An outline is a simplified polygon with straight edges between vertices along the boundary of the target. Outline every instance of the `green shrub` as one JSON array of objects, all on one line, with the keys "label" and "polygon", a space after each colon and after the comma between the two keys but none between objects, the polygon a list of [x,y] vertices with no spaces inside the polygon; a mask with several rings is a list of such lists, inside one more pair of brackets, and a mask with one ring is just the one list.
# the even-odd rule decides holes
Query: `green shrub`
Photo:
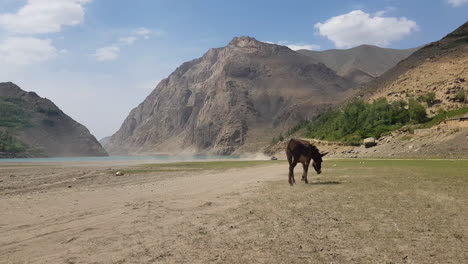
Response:
[{"label": "green shrub", "polygon": [[420,102],[424,102],[430,107],[434,105],[436,101],[436,94],[433,92],[429,92],[428,94],[418,97],[417,101],[418,100]]},{"label": "green shrub", "polygon": [[25,152],[28,148],[28,146],[20,141],[18,140],[9,133],[4,131],[0,131],[0,152],[15,153]]},{"label": "green shrub", "polygon": [[455,96],[455,100],[459,101],[460,102],[466,102],[466,93],[464,89],[460,89],[456,94]]},{"label": "green shrub", "polygon": [[25,102],[20,98],[0,97],[0,126],[13,128],[18,127],[22,127],[30,125],[30,116],[27,112],[23,110]]},{"label": "green shrub", "polygon": [[415,100],[410,98],[408,106],[410,121],[413,123],[422,123],[427,121],[427,115],[426,110],[423,105],[422,105]]}]

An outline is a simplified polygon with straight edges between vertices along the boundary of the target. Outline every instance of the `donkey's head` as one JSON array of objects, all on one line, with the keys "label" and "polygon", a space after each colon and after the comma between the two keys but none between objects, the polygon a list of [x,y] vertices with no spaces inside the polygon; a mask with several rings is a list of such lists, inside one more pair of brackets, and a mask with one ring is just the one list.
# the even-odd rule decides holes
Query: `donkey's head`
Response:
[{"label": "donkey's head", "polygon": [[328,154],[328,152],[324,153],[319,153],[317,149],[317,154],[312,157],[313,159],[313,161],[312,165],[317,173],[317,174],[321,174],[321,170],[322,158],[323,157]]}]

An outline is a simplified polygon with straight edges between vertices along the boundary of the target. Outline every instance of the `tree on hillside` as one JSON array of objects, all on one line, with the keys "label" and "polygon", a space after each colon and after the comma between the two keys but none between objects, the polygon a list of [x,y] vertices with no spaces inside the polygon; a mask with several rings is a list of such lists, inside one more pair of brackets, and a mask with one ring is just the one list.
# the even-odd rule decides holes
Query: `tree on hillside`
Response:
[{"label": "tree on hillside", "polygon": [[426,121],[427,121],[427,114],[425,109],[424,106],[419,103],[415,100],[410,98],[408,106],[410,122],[417,123],[422,123]]}]

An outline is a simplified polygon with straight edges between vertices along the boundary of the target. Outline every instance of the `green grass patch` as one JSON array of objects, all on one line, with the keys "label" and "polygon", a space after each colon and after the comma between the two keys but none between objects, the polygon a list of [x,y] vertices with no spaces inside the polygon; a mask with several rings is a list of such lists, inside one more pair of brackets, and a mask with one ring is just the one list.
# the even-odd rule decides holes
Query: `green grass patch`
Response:
[{"label": "green grass patch", "polygon": [[468,113],[468,107],[463,107],[465,108],[460,108],[455,110],[449,111],[444,111],[440,113],[435,116],[428,122],[423,124],[420,128],[429,128],[431,127],[439,124],[448,118],[452,118],[456,116],[463,115]]},{"label": "green grass patch", "polygon": [[281,163],[281,161],[207,161],[205,162],[184,162],[166,163],[146,164],[128,168],[122,170],[118,170],[110,171],[114,174],[118,171],[120,171],[126,174],[140,174],[144,173],[165,172],[181,172],[204,171],[219,171],[231,169],[240,169],[250,167],[275,164]]}]

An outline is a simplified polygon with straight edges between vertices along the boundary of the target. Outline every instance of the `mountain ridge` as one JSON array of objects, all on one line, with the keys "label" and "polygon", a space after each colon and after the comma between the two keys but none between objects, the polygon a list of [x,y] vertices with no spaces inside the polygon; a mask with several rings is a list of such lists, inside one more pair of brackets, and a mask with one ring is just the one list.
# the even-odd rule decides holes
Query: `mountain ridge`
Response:
[{"label": "mountain ridge", "polygon": [[351,79],[360,85],[363,85],[371,81],[393,67],[400,61],[404,59],[420,48],[402,49],[397,49],[383,48],[371,45],[361,45],[356,47],[348,49],[333,49],[322,51],[300,50],[298,52],[311,57],[318,61],[323,63],[328,67],[335,71],[339,75],[345,78]]},{"label": "mountain ridge", "polygon": [[53,102],[46,98],[42,98],[34,92],[28,92],[23,90],[18,86],[11,82],[0,83],[0,131],[2,135],[13,141],[17,148],[25,150],[12,153],[5,152],[2,156],[14,157],[18,156],[33,157],[39,156],[48,157],[89,156],[107,156],[108,154],[91,134],[88,129],[74,120],[57,107]]}]

